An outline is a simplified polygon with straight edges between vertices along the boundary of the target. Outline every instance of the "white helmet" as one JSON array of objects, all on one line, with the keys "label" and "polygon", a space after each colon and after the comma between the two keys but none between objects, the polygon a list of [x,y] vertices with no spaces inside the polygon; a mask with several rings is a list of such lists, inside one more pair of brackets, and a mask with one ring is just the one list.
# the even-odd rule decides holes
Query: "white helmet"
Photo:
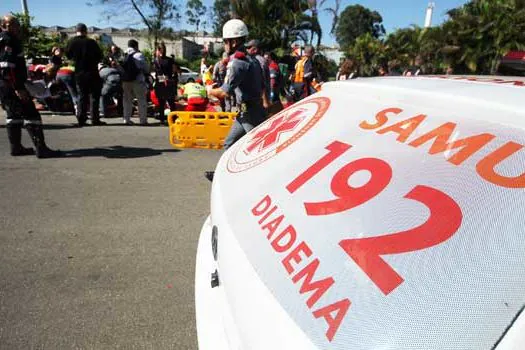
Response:
[{"label": "white helmet", "polygon": [[238,19],[231,19],[224,24],[223,29],[223,36],[222,34],[223,39],[230,39],[244,37],[248,36],[249,33],[246,24],[242,21]]}]

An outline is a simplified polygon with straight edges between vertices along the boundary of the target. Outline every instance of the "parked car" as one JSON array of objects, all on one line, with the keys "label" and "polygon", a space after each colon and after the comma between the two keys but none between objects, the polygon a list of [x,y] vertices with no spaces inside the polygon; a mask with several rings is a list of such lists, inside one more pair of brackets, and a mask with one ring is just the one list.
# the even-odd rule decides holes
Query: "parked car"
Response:
[{"label": "parked car", "polygon": [[197,72],[191,71],[189,68],[185,67],[180,67],[179,80],[179,84],[184,84],[188,82],[195,82],[199,77],[199,73]]},{"label": "parked car", "polygon": [[525,149],[525,78],[436,76],[371,78],[325,83],[321,91],[287,108],[247,134],[223,154],[216,167],[211,193],[211,213],[202,227],[197,250],[195,292],[199,349],[341,349],[510,350],[525,349]]}]

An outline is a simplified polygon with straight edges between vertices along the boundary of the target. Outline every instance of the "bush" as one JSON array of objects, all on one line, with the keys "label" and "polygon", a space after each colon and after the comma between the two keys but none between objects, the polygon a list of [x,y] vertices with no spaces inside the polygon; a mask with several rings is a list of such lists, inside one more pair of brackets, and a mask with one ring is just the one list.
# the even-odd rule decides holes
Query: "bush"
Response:
[{"label": "bush", "polygon": [[150,49],[144,49],[140,51],[143,53],[143,54],[147,63],[151,66],[153,63],[153,51]]},{"label": "bush", "polygon": [[313,62],[314,66],[320,76],[322,81],[329,81],[330,77],[335,77],[337,73],[338,67],[335,61],[329,59],[323,55],[318,53],[314,55]]}]

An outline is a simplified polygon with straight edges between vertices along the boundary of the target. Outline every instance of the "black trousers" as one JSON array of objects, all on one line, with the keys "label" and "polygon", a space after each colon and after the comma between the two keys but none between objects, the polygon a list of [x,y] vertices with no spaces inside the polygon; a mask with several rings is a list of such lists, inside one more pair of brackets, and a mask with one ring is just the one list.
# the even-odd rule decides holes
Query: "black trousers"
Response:
[{"label": "black trousers", "polygon": [[32,124],[41,125],[42,123],[41,115],[36,109],[32,99],[23,100],[18,97],[13,87],[1,80],[0,81],[0,100],[2,107],[6,111],[7,119],[6,124],[20,125],[27,124]]},{"label": "black trousers", "polygon": [[102,81],[98,72],[81,72],[76,74],[75,78],[77,83],[78,101],[77,119],[80,124],[85,124],[87,117],[87,112],[89,107],[92,122],[98,122],[100,119],[99,109],[100,105],[100,99],[102,87]]},{"label": "black trousers", "polygon": [[159,106],[157,110],[158,117],[160,121],[166,121],[166,117],[164,114],[164,109],[167,102],[173,112],[176,108],[175,100],[177,93],[177,88],[176,83],[172,80],[168,80],[160,83],[156,83],[154,87],[155,93],[159,102]]}]

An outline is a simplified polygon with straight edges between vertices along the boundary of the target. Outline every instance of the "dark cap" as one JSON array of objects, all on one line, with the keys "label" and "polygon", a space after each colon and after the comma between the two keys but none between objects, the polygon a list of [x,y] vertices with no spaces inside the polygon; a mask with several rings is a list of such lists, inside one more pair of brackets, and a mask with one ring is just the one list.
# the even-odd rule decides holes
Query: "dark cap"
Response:
[{"label": "dark cap", "polygon": [[246,45],[247,48],[256,47],[254,48],[259,48],[260,44],[259,40],[253,39],[249,41]]},{"label": "dark cap", "polygon": [[129,39],[131,40],[128,40],[128,47],[136,49],[138,49],[138,45],[139,45],[137,40],[133,39]]},{"label": "dark cap", "polygon": [[82,33],[87,33],[87,26],[83,23],[78,23],[76,26],[76,31]]}]

